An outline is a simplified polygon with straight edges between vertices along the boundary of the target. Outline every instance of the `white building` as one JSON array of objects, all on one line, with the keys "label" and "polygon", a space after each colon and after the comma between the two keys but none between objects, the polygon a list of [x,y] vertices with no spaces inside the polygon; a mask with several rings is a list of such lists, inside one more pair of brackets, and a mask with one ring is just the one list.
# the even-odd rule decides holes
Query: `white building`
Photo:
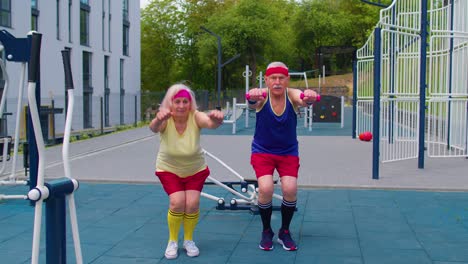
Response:
[{"label": "white building", "polygon": [[[25,38],[32,29],[42,34],[40,77],[41,106],[51,106],[53,101],[55,108],[63,109],[62,113],[55,114],[55,133],[59,134],[63,133],[65,121],[66,93],[61,50],[70,48],[75,99],[72,130],[78,130],[114,126],[124,124],[132,124],[140,119],[140,0],[0,0],[0,30],[4,30],[18,38]],[[4,117],[7,121],[7,135],[14,135],[16,112],[22,63],[6,61],[4,48],[1,55],[6,65],[9,82],[7,94],[6,113],[12,113]],[[25,85],[22,105],[27,105],[27,90]],[[49,129],[49,138],[52,129],[50,121],[48,126],[43,124],[43,128]],[[0,85],[1,95],[4,85],[4,80]],[[3,122],[3,134],[5,134],[5,122]],[[0,73],[0,79],[5,79]],[[24,109],[20,112],[24,116]]]}]

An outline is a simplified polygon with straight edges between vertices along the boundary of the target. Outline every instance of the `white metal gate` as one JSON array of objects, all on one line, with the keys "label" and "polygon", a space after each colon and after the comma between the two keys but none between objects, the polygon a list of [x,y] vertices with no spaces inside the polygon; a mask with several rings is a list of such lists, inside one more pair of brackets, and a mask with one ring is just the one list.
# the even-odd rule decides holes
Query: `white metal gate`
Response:
[{"label": "white metal gate", "polygon": [[[385,29],[381,30],[381,83],[380,102],[381,106],[380,110],[380,158],[381,162],[385,162],[417,158],[418,152],[419,118],[419,79],[421,67],[420,62],[420,37],[418,33],[418,28],[404,27],[392,29]],[[404,20],[403,24],[408,24],[413,18],[413,12],[409,12],[407,16],[399,15],[400,20]],[[390,26],[384,25],[389,28]]]},{"label": "white metal gate", "polygon": [[431,21],[428,56],[428,95],[427,130],[426,143],[429,157],[468,157],[467,146],[468,138],[467,133],[468,119],[467,115],[468,109],[468,20],[467,16],[468,10],[468,0],[455,0],[451,5],[439,6],[434,2],[429,15]]}]

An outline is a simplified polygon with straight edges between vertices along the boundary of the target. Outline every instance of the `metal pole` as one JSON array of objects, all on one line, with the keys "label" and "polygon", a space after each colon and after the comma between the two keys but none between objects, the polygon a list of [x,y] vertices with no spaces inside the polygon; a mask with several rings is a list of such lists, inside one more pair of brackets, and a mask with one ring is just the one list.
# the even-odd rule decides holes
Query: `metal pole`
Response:
[{"label": "metal pole", "polygon": [[[33,123],[31,115],[31,108],[29,105],[28,110],[29,113],[27,117],[27,138],[29,150],[29,162],[30,178],[29,182],[30,189],[36,187],[38,174],[39,160],[38,146],[34,132]],[[40,111],[41,98],[40,77],[40,67],[30,67],[31,62],[29,62],[28,65],[29,72],[34,68],[36,72],[29,73],[31,75],[35,75],[36,77],[35,84],[36,82],[35,92],[37,108],[37,111]],[[40,54],[37,57],[37,65],[40,65]],[[41,41],[42,35],[38,33],[39,42]],[[28,36],[28,39],[33,37]],[[33,202],[30,203],[34,204]]]},{"label": "metal pole", "polygon": [[104,133],[104,122],[103,118],[104,120],[103,105],[103,98],[101,95],[100,100],[100,132],[102,136]]},{"label": "metal pole", "polygon": [[218,35],[212,32],[206,28],[202,26],[200,26],[201,29],[214,36],[217,38],[218,50],[217,61],[218,59],[217,66],[217,104],[216,109],[221,110],[220,94],[222,82],[222,67],[223,67],[231,62],[236,59],[240,57],[240,54],[237,54],[228,60],[226,62],[222,63],[222,52],[221,37]]},{"label": "metal pole", "polygon": [[420,81],[419,85],[420,90],[419,109],[420,113],[419,128],[418,151],[418,168],[423,169],[424,167],[424,157],[425,135],[425,122],[426,117],[425,113],[426,107],[426,71],[427,49],[427,36],[428,32],[427,27],[427,1],[421,1],[421,26],[420,61]]},{"label": "metal pole", "polygon": [[208,29],[202,26],[200,26],[200,28],[208,33],[213,36],[217,38],[218,51],[217,60],[217,108],[221,109],[220,98],[221,83],[222,69],[222,55],[221,37]]},{"label": "metal pole", "polygon": [[372,170],[372,179],[379,179],[379,173],[380,139],[380,92],[381,82],[380,78],[381,64],[381,28],[375,28],[374,33],[374,93],[373,100],[374,98],[373,107],[374,107],[373,112],[373,147]]},{"label": "metal pole", "polygon": [[137,100],[137,95],[135,95],[134,98],[134,126],[136,127],[138,123],[137,107],[137,103],[138,99]]},{"label": "metal pole", "polygon": [[[357,58],[355,58],[353,62],[353,99],[352,103],[353,107],[352,118],[352,138],[354,139],[356,138],[356,134],[357,124],[356,125],[357,119],[357,70],[358,72],[357,65]],[[343,112],[342,115],[344,114]]]},{"label": "metal pole", "polygon": [[54,99],[52,99],[51,102],[52,113],[50,117],[51,117],[51,127],[52,133],[51,131],[52,137],[52,141],[54,145],[56,142],[55,124],[55,106]]},{"label": "metal pole", "polygon": [[66,263],[66,236],[65,238],[66,230],[66,210],[65,195],[61,194],[62,195],[52,195],[47,199],[46,208],[46,263],[55,264]]},{"label": "metal pole", "polygon": [[218,67],[217,72],[218,77],[217,84],[217,107],[221,107],[220,100],[221,80],[222,72],[222,65],[221,67],[222,61],[222,53],[221,39],[219,36],[215,35],[217,37],[218,47],[218,59],[217,63]]}]

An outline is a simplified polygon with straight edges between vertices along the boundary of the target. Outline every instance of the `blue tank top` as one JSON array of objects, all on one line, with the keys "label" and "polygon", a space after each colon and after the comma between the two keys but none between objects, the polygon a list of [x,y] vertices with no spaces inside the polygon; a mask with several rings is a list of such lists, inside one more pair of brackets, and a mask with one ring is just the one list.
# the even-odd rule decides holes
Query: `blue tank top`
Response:
[{"label": "blue tank top", "polygon": [[290,101],[286,93],[286,98],[285,108],[281,115],[277,115],[272,109],[269,96],[261,109],[256,114],[256,127],[254,137],[252,144],[252,153],[262,153],[280,155],[287,155],[298,156],[298,145],[296,129],[297,123],[297,116],[293,105]]}]

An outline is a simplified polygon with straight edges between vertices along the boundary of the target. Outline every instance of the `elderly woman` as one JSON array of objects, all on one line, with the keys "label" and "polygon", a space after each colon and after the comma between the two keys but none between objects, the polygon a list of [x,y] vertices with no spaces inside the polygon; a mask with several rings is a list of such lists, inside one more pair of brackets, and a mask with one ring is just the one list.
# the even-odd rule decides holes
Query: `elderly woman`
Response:
[{"label": "elderly woman", "polygon": [[195,257],[199,255],[199,250],[193,241],[193,234],[199,218],[199,208],[200,196],[204,183],[210,172],[205,160],[200,143],[200,132],[202,128],[215,129],[222,124],[224,116],[221,111],[213,110],[208,113],[197,111],[197,105],[193,91],[188,87],[182,84],[175,84],[169,88],[154,119],[150,123],[149,128],[155,133],[160,133],[160,147],[156,162],[156,174],[169,197],[170,204],[167,217],[169,232],[169,241],[165,253],[167,259],[178,258],[178,236],[181,224],[184,224],[184,239],[183,246],[188,256]]}]

